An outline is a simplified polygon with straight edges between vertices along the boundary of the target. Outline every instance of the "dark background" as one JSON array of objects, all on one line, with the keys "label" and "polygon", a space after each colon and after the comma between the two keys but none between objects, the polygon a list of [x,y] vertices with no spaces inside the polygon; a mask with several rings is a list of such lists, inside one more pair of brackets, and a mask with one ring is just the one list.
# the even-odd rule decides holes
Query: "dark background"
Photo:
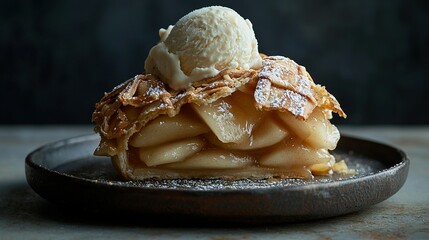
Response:
[{"label": "dark background", "polygon": [[231,7],[244,17],[251,20],[262,54],[288,56],[307,68],[317,82],[327,86],[328,90],[336,96],[349,117],[345,120],[335,118],[334,122],[344,124],[428,124],[429,82],[429,1],[405,1],[400,0],[382,1],[365,0],[361,1],[202,1],[113,1],[0,1],[0,51],[1,55],[0,72],[0,99],[1,105],[0,124],[89,124],[94,105],[105,91],[109,91],[117,84],[143,71],[144,61],[149,50],[158,40],[158,29],[173,24],[181,17],[194,9],[215,4]]}]

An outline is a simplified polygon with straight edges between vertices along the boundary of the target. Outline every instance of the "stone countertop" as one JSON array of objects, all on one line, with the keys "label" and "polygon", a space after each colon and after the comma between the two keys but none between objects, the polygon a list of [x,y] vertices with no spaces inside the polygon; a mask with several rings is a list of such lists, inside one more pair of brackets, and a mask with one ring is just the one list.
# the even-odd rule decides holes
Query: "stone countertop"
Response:
[{"label": "stone countertop", "polygon": [[26,182],[24,170],[24,159],[29,152],[47,143],[71,137],[92,133],[92,126],[4,126],[0,127],[0,239],[135,239],[139,238],[162,239],[309,239],[429,239],[429,126],[416,127],[408,126],[381,126],[373,127],[355,126],[339,127],[342,133],[393,145],[405,151],[411,160],[410,170],[407,181],[400,191],[390,198],[382,202],[362,211],[334,218],[302,223],[247,227],[243,226],[225,227],[200,224],[169,221],[165,225],[158,219],[154,225],[150,220],[141,222],[117,218],[102,218],[85,213],[67,211],[48,202],[37,195]]}]

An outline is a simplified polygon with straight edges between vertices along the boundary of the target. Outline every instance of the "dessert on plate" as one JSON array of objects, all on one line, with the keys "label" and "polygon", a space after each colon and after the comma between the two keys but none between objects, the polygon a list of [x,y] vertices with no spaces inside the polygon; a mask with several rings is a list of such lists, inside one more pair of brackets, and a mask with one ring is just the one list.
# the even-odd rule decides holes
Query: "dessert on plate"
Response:
[{"label": "dessert on plate", "polygon": [[145,73],[128,80],[104,95],[96,105],[92,118],[96,125],[95,130],[102,136],[95,155],[110,156],[115,169],[126,179],[137,180],[152,178],[161,179],[184,178],[258,179],[273,178],[310,178],[315,175],[329,175],[334,172],[351,173],[344,161],[336,161],[329,151],[335,149],[340,136],[336,127],[330,123],[333,113],[346,117],[337,100],[322,86],[314,83],[306,68],[283,56],[267,56],[259,53],[257,41],[250,21],[244,19],[230,8],[214,6],[196,10],[181,18],[175,25],[159,31],[160,42],[151,49],[145,63]]}]

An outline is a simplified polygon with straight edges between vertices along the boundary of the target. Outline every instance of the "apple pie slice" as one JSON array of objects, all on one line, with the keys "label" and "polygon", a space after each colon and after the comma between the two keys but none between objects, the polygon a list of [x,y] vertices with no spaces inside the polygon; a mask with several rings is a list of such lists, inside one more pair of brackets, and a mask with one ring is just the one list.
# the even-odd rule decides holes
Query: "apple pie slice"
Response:
[{"label": "apple pie slice", "polygon": [[328,175],[334,172],[348,172],[345,162],[336,162],[329,151],[334,149],[340,136],[336,127],[330,123],[333,111],[346,118],[335,97],[328,93],[324,87],[315,84],[305,68],[287,58],[279,56],[263,57],[262,68],[245,70],[225,70],[216,76],[192,83],[191,87],[181,90],[175,90],[170,88],[156,76],[151,74],[139,75],[117,87],[111,92],[106,94],[96,105],[92,120],[97,124],[95,129],[101,136],[101,143],[94,153],[97,155],[110,156],[117,171],[126,179],[138,180],[152,178],[161,179],[184,178],[260,179],[265,178],[310,178],[314,175]]}]

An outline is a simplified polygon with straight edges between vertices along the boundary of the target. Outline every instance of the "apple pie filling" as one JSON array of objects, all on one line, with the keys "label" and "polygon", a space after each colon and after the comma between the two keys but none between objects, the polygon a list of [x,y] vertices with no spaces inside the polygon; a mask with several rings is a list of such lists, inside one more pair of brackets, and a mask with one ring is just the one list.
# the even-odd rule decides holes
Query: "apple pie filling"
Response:
[{"label": "apple pie filling", "polygon": [[293,177],[308,178],[312,175],[327,175],[332,173],[334,169],[341,170],[340,163],[335,163],[335,159],[327,150],[334,149],[339,138],[339,133],[336,127],[329,122],[330,112],[316,108],[305,122],[287,112],[273,111],[267,112],[256,109],[252,95],[237,91],[231,95],[206,105],[188,104],[182,107],[181,111],[173,117],[163,115],[147,123],[141,130],[130,137],[128,155],[134,171],[164,173],[170,176],[191,177],[217,177],[221,171],[225,177],[232,178],[241,173],[250,176],[261,176],[262,170],[280,177]]}]

